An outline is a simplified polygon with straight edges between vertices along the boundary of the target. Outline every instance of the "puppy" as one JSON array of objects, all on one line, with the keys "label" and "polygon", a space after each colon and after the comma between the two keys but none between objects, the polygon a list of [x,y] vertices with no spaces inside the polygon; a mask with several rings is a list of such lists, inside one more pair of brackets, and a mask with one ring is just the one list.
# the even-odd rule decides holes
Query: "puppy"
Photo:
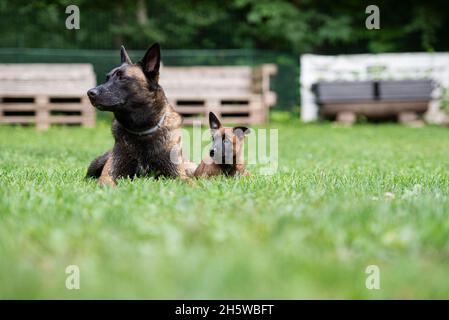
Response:
[{"label": "puppy", "polygon": [[243,153],[244,137],[250,133],[250,129],[242,126],[234,127],[223,127],[221,123],[214,113],[210,112],[209,115],[209,122],[212,138],[212,145],[209,154],[200,164],[194,172],[194,177],[205,177],[221,175],[232,176],[239,174],[245,176],[249,176],[250,174],[245,167],[243,159]]},{"label": "puppy", "polygon": [[155,44],[147,50],[143,58],[136,65],[132,62],[124,47],[121,48],[121,65],[113,69],[107,74],[106,82],[88,91],[88,96],[93,106],[102,111],[112,112],[115,118],[112,125],[112,133],[115,141],[114,148],[92,161],[87,172],[87,177],[96,178],[103,184],[115,185],[118,178],[122,178],[139,176],[170,177],[179,177],[184,180],[188,180],[182,156],[180,127],[183,119],[168,102],[163,89],[159,84],[160,48],[159,44]]}]

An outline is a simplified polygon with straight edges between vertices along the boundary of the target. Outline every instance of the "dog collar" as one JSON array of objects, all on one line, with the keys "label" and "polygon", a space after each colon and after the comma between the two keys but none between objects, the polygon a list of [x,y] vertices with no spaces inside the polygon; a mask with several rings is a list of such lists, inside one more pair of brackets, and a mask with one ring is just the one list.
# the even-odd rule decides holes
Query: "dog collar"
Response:
[{"label": "dog collar", "polygon": [[156,131],[160,128],[164,121],[167,113],[164,113],[163,115],[156,126],[153,127],[143,131],[134,131],[129,129],[122,125],[121,126],[128,132],[135,135],[142,136],[148,135],[155,132]]}]

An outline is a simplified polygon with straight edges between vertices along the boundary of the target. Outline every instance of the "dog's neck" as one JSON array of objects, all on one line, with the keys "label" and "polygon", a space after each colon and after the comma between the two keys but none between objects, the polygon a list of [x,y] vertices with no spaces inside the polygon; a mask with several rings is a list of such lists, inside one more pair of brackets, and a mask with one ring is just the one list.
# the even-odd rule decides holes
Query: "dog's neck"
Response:
[{"label": "dog's neck", "polygon": [[167,101],[162,89],[156,92],[154,97],[148,97],[142,101],[134,102],[132,104],[133,112],[125,111],[117,111],[113,113],[118,122],[126,129],[137,132],[144,131],[157,126],[166,112]]}]

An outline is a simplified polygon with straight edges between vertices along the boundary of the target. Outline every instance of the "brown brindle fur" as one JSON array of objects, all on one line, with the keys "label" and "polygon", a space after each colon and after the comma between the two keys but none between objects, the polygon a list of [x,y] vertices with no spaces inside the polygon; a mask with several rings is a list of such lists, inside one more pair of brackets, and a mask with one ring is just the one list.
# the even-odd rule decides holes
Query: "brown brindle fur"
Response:
[{"label": "brown brindle fur", "polygon": [[[89,167],[87,174],[88,177],[98,178],[99,183],[103,184],[116,185],[117,179],[137,176],[172,177],[179,177],[184,180],[189,180],[185,167],[187,164],[192,172],[191,163],[185,163],[182,156],[180,127],[182,123],[182,118],[167,101],[163,89],[158,85],[159,55],[159,46],[155,45],[148,50],[143,60],[136,64],[132,63],[123,47],[122,50],[122,65],[114,69],[110,72],[106,83],[90,90],[88,94],[92,104],[101,110],[112,111],[115,116],[112,126],[112,133],[115,141],[114,148],[94,160]],[[160,127],[152,133],[141,135],[137,134],[156,127],[159,123]]]},{"label": "brown brindle fur", "polygon": [[[109,156],[101,173],[99,180],[100,184],[108,184],[115,185],[118,178],[130,178],[151,175],[155,177],[165,176],[166,177],[179,177],[185,180],[187,176],[184,166],[181,149],[181,137],[180,132],[176,132],[180,127],[182,121],[180,115],[174,111],[172,107],[166,104],[163,109],[168,113],[160,129],[154,133],[148,136],[136,136],[124,130],[118,121],[114,120],[112,130],[115,141],[114,148],[109,152]],[[180,164],[178,165],[172,162],[170,158],[170,154],[174,148],[179,148],[177,157]]]},{"label": "brown brindle fur", "polygon": [[[209,155],[205,157],[197,168],[194,173],[194,177],[207,177],[220,175],[233,176],[239,174],[245,176],[249,176],[250,174],[246,168],[243,159],[244,149],[243,151],[244,141],[244,135],[248,133],[249,129],[242,127],[223,127],[216,116],[211,112],[209,115],[212,137],[214,142],[212,148],[221,141],[227,140],[232,142],[232,163],[226,164],[224,160],[219,163],[214,158]],[[241,130],[240,134],[236,134],[236,129]]]}]

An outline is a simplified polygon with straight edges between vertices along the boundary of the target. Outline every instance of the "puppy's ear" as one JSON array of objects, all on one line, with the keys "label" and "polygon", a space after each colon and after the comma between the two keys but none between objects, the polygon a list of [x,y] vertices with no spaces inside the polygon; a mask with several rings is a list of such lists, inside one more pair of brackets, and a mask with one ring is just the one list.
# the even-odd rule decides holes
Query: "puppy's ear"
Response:
[{"label": "puppy's ear", "polygon": [[219,120],[216,115],[212,112],[210,112],[209,115],[209,123],[210,129],[215,130],[220,129],[222,126],[221,122]]},{"label": "puppy's ear", "polygon": [[149,48],[140,62],[143,72],[147,75],[158,75],[160,66],[160,46],[157,42]]},{"label": "puppy's ear", "polygon": [[251,133],[251,132],[250,128],[242,126],[236,126],[238,127],[234,127],[233,130],[234,134],[238,136],[240,138],[242,138],[247,135]]},{"label": "puppy's ear", "polygon": [[126,51],[125,47],[122,44],[120,52],[121,58],[121,64],[125,64],[124,63],[128,64],[132,64],[132,62],[127,52]]}]

